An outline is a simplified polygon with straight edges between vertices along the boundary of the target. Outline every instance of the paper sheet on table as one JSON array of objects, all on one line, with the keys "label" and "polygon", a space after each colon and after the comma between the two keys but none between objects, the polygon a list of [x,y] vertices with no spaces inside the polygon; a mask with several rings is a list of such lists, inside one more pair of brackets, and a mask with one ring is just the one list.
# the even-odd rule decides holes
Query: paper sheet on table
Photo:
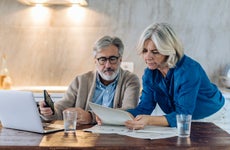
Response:
[{"label": "paper sheet on table", "polygon": [[177,128],[164,127],[156,126],[146,126],[144,129],[140,130],[130,130],[128,129],[124,126],[118,126],[106,125],[98,126],[100,125],[96,125],[90,128],[82,130],[94,133],[107,134],[115,134],[124,135],[137,138],[146,139],[156,139],[167,138],[177,136]]}]

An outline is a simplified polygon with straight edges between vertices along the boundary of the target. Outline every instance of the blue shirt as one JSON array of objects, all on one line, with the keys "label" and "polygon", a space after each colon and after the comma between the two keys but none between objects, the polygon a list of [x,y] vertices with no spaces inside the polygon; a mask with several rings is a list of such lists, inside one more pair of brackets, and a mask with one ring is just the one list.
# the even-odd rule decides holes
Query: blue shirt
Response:
[{"label": "blue shirt", "polygon": [[141,114],[146,114],[150,115],[155,108],[157,103],[165,114],[166,119],[171,127],[176,127],[176,114],[179,113],[192,114],[192,119],[201,119],[211,115],[219,110],[224,104],[225,100],[221,93],[218,89],[216,85],[212,84],[208,78],[205,72],[199,63],[189,57],[184,55],[181,60],[177,62],[176,67],[170,69],[164,78],[158,69],[152,70],[146,68],[142,79],[143,88],[141,97],[140,98],[140,102],[135,109],[129,109],[128,111],[134,116]]},{"label": "blue shirt", "polygon": [[96,86],[92,102],[98,104],[108,107],[111,107],[112,109],[113,105],[114,97],[117,83],[118,79],[118,77],[116,77],[115,81],[106,86],[102,83],[101,82],[99,78],[99,75],[97,74],[96,82]]}]

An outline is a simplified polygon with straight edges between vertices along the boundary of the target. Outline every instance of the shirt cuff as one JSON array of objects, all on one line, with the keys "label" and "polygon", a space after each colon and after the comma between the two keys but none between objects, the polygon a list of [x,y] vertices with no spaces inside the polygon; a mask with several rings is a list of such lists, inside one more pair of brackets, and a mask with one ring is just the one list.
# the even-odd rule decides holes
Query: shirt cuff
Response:
[{"label": "shirt cuff", "polygon": [[88,112],[89,112],[91,116],[91,120],[92,119],[90,124],[96,124],[97,123],[96,120],[96,115],[92,112],[94,111],[89,110]]}]

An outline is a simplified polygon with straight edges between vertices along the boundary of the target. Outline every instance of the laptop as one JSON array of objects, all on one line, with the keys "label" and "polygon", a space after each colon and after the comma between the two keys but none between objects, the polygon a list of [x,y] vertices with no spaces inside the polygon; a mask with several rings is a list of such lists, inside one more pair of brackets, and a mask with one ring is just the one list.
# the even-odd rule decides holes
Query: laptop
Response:
[{"label": "laptop", "polygon": [[37,104],[31,91],[26,91],[6,90],[0,90],[0,121],[3,127],[8,128],[21,130],[39,133],[49,133],[57,131],[60,131],[64,129],[63,125],[43,123],[40,117],[40,115]]}]

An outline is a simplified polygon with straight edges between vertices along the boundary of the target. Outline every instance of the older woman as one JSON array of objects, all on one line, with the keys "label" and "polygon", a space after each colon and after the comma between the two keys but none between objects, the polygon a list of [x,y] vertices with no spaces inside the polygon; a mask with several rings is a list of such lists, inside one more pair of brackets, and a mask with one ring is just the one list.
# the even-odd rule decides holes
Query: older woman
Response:
[{"label": "older woman", "polygon": [[[204,70],[199,63],[184,54],[184,51],[181,43],[173,30],[168,24],[162,23],[158,23],[149,26],[143,33],[140,38],[138,49],[141,53],[147,66],[144,72],[142,79],[143,88],[141,97],[140,98],[140,102],[136,108],[127,110],[136,118],[133,120],[128,120],[125,124],[128,128],[137,129],[143,128],[146,125],[154,125],[176,127],[176,114],[179,113],[191,114],[193,119],[201,119],[209,116],[220,110],[224,104],[224,98],[218,89],[217,86],[210,82],[210,81]],[[157,103],[166,115],[160,116],[149,116],[155,108]]]}]

